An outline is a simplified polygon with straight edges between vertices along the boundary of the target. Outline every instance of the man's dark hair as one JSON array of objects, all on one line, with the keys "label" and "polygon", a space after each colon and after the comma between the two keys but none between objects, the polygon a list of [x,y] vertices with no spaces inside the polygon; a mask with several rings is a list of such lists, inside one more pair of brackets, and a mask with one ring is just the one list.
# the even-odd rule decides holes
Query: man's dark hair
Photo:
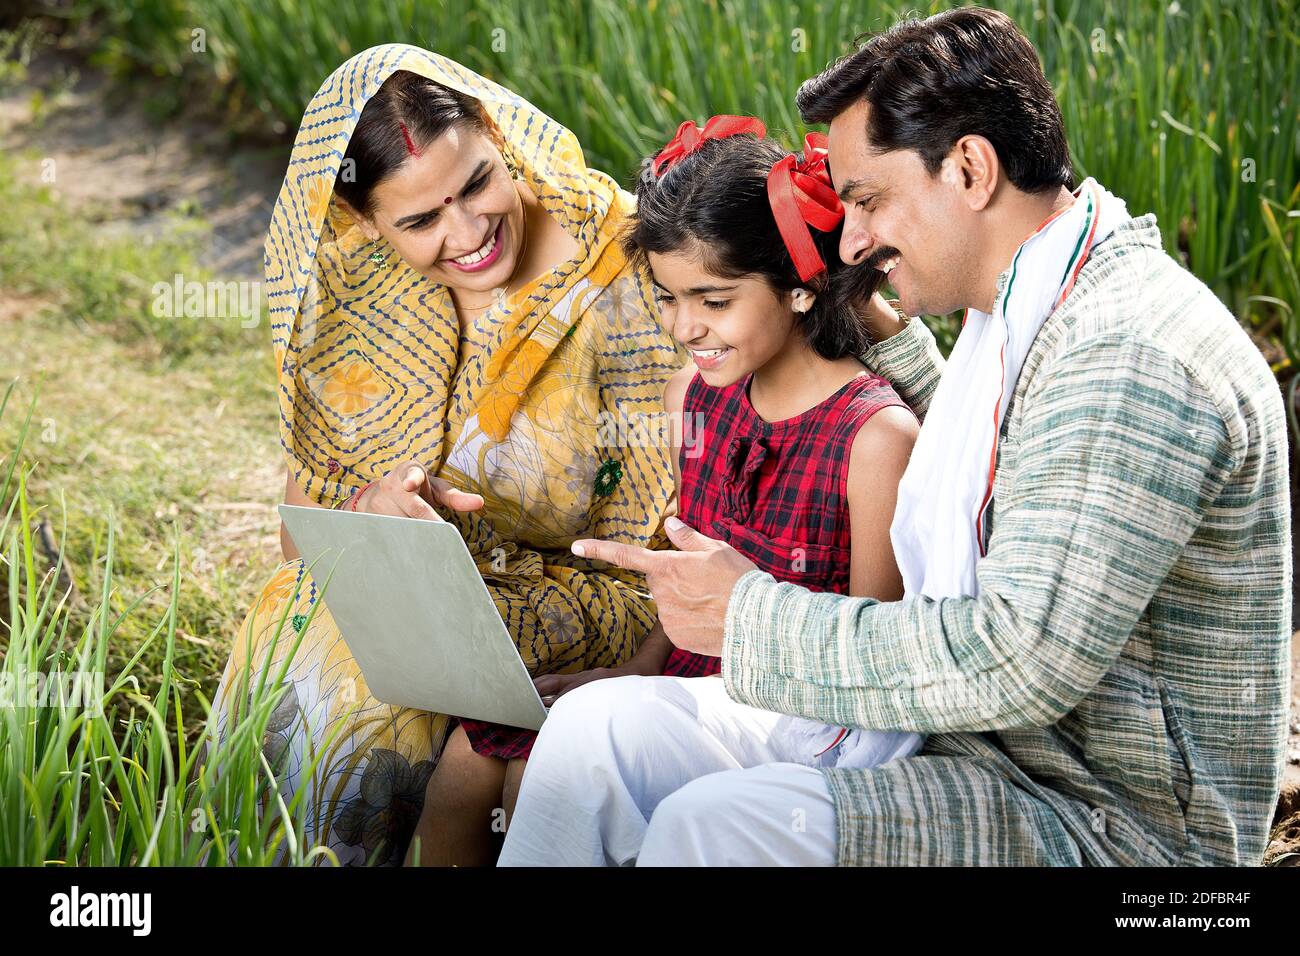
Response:
[{"label": "man's dark hair", "polygon": [[1009,181],[1023,192],[1039,192],[1073,184],[1073,173],[1060,109],[1032,45],[1006,13],[971,6],[943,12],[922,20],[907,20],[870,39],[801,86],[796,101],[805,124],[826,123],[861,99],[869,103],[868,137],[873,147],[884,152],[908,148],[918,153],[933,176],[958,139],[966,135],[981,135],[991,142]]}]

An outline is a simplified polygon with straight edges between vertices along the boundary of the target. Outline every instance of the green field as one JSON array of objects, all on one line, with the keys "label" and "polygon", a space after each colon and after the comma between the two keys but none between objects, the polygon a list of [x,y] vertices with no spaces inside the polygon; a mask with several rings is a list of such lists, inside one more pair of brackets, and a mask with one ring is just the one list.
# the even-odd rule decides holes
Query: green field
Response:
[{"label": "green field", "polygon": [[[803,136],[792,98],[797,85],[847,49],[854,35],[887,27],[905,11],[931,13],[954,3],[904,4],[831,0],[651,0],[639,4],[616,0],[386,0],[355,5],[274,0],[102,0],[106,57],[127,69],[147,68],[164,75],[221,79],[241,116],[252,106],[264,124],[294,130],[307,101],[333,66],[370,45],[398,40],[431,48],[507,85],[573,129],[592,163],[627,183],[640,158],[660,145],[682,119],[722,112],[756,114],[792,144]],[[991,3],[1013,16],[1037,47],[1061,102],[1078,173],[1096,177],[1138,212],[1156,212],[1168,247],[1246,321],[1276,335],[1289,362],[1300,363],[1300,338],[1294,311],[1300,300],[1300,220],[1288,215],[1300,199],[1300,20],[1291,4],[1268,0],[1171,2],[1019,1]]]},{"label": "green field", "polygon": [[[277,703],[274,678],[252,692],[252,718],[228,743],[217,747],[207,705],[241,620],[277,555],[271,503],[284,485],[275,427],[274,383],[266,329],[161,320],[149,312],[149,287],[158,277],[205,275],[194,263],[204,223],[175,215],[150,243],[102,234],[93,215],[65,208],[56,194],[21,183],[13,170],[33,159],[5,154],[0,163],[0,334],[27,324],[0,345],[0,682],[52,670],[100,670],[108,674],[106,712],[16,707],[0,712],[0,865],[265,863],[281,852],[292,864],[312,861],[313,848],[297,843],[298,807],[280,794],[260,741]],[[338,62],[369,45],[397,40],[432,48],[512,87],[576,131],[591,162],[627,183],[640,158],[658,147],[682,119],[724,112],[755,113],[792,145],[803,132],[792,105],[797,84],[845,50],[854,34],[886,27],[905,9],[926,13],[948,6],[809,0],[733,2],[554,0],[329,3],[300,0],[78,0],[45,8],[67,46],[119,76],[122,89],[163,118],[203,114],[240,137],[286,144],[310,95]],[[1063,109],[1079,174],[1096,176],[1135,210],[1156,212],[1169,250],[1216,291],[1250,329],[1288,388],[1300,381],[1300,209],[1300,20],[1289,4],[1264,2],[1109,3],[1002,2],[1040,50]],[[0,85],[14,55],[0,32]],[[229,848],[237,831],[247,854],[232,860]],[[950,339],[952,325],[935,316],[934,327]]]}]

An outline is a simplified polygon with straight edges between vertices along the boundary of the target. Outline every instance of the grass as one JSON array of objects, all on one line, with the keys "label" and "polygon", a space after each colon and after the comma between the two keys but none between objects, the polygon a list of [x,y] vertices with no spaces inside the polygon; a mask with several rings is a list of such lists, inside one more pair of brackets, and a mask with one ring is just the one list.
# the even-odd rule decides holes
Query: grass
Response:
[{"label": "grass", "polygon": [[[178,217],[157,240],[100,229],[95,210],[70,213],[42,188],[15,179],[16,158],[0,157],[0,384],[20,378],[0,400],[0,686],[20,687],[30,675],[87,671],[105,674],[104,709],[0,706],[0,865],[158,865],[306,863],[329,855],[301,843],[303,808],[287,796],[260,749],[280,678],[270,673],[234,695],[249,702],[237,734],[219,742],[209,703],[239,624],[278,557],[277,527],[271,508],[283,487],[271,366],[263,328],[244,329],[238,322],[166,318],[151,309],[153,284],[176,274],[206,280],[193,259],[204,225]],[[355,49],[396,38],[433,47],[507,83],[576,129],[593,162],[624,177],[685,116],[724,111],[758,112],[791,140],[801,131],[790,102],[795,84],[842,50],[848,36],[893,22],[895,6],[799,2],[617,4],[609,0],[437,4],[394,2],[329,7],[292,0],[131,0],[102,14],[102,55],[122,66],[221,82],[236,102],[258,104],[270,124],[295,125],[302,106],[327,72]],[[1007,5],[1039,46],[1061,98],[1080,171],[1096,175],[1138,207],[1158,211],[1168,245],[1261,332],[1277,335],[1293,362],[1300,356],[1297,198],[1295,29],[1271,4],[1206,2],[1165,15],[1158,6],[1122,10],[1081,2]],[[207,52],[191,53],[191,30],[206,27]],[[1255,160],[1255,182],[1241,179],[1241,160]],[[85,0],[71,14],[81,18],[100,0]],[[507,48],[492,50],[493,30],[501,30]]]},{"label": "grass", "polygon": [[[268,124],[294,129],[316,86],[344,58],[372,44],[400,40],[434,49],[506,84],[574,129],[593,163],[627,182],[641,157],[658,147],[682,119],[726,112],[757,113],[792,143],[804,132],[792,105],[796,85],[845,50],[854,34],[886,28],[905,12],[930,13],[953,4],[844,3],[833,0],[657,0],[630,5],[619,0],[389,0],[357,5],[293,0],[94,0],[102,9],[104,40],[118,62],[159,72],[221,78],[264,113]],[[1292,215],[1300,195],[1300,28],[1289,5],[1266,0],[1172,2],[1083,0],[1004,0],[992,3],[1012,15],[1036,45],[1060,100],[1079,174],[1094,175],[1138,210],[1157,213],[1167,248],[1213,288],[1246,323],[1277,336],[1290,364],[1300,366],[1297,275],[1300,264],[1299,219]],[[192,54],[192,30],[205,28],[206,51]]]},{"label": "grass", "polygon": [[18,168],[39,169],[39,156],[12,156],[0,164],[0,197],[8,213],[0,219],[0,283],[13,296],[44,300],[50,308],[173,368],[201,354],[263,346],[262,338],[234,320],[177,320],[153,308],[156,282],[171,282],[178,272],[188,280],[204,281],[213,278],[195,265],[196,244],[207,236],[203,220],[175,215],[162,231],[162,236],[126,234],[96,227],[110,212],[88,207],[71,216],[61,209],[50,187],[18,179]]},{"label": "grass", "polygon": [[[117,584],[104,613],[120,613],[133,593],[145,614],[122,619],[107,650],[110,669],[121,666],[147,644],[154,616],[175,602],[172,671],[211,695],[244,615],[278,559],[278,525],[271,507],[283,492],[283,472],[276,434],[274,376],[264,327],[244,328],[238,321],[158,317],[151,308],[151,285],[176,274],[206,279],[192,259],[193,234],[181,223],[173,234],[152,242],[129,234],[107,235],[42,190],[15,180],[12,163],[0,159],[0,290],[0,382],[16,380],[15,398],[26,403],[42,397],[23,451],[34,468],[26,487],[35,500],[63,504],[63,516],[48,518],[40,549],[63,557],[64,576],[76,589],[65,610],[73,627],[85,627],[95,609],[87,596],[102,593],[109,534],[115,534],[113,576]],[[154,640],[133,667],[143,692],[152,693],[165,682],[162,643]],[[20,421],[0,420],[0,450],[17,446]],[[170,590],[170,567],[177,555],[184,566],[185,590],[177,595]],[[201,713],[187,713],[186,733],[198,735]]]},{"label": "grass", "polygon": [[[95,228],[96,210],[69,211],[44,189],[14,177],[21,158],[0,160],[0,289],[0,380],[11,380],[0,402],[0,729],[0,865],[304,865],[333,855],[303,842],[305,806],[287,792],[263,752],[261,740],[281,695],[281,674],[259,673],[231,696],[246,703],[226,740],[219,739],[210,700],[245,613],[278,558],[278,531],[270,508],[282,486],[271,369],[263,330],[227,320],[168,318],[152,309],[152,284],[178,272],[195,281],[210,278],[193,264],[200,227],[179,220],[157,240]],[[101,674],[99,706],[49,706],[24,696],[23,689],[57,687],[59,674]]]},{"label": "grass", "polygon": [[[231,699],[246,702],[223,737],[206,695],[176,669],[183,567],[179,545],[173,547],[166,601],[151,613],[144,593],[117,613],[115,572],[119,534],[112,512],[107,518],[100,587],[85,616],[74,615],[60,577],[61,561],[43,569],[34,530],[42,514],[29,500],[30,467],[18,465],[37,409],[32,402],[2,463],[0,538],[0,620],[6,636],[0,666],[0,846],[0,866],[307,865],[322,859],[338,862],[329,850],[304,844],[305,788],[291,796],[263,751],[263,736],[284,690],[284,670],[244,678]],[[130,621],[148,633],[126,661],[114,667],[109,653]],[[152,656],[161,660],[154,692],[144,692],[139,668]],[[188,733],[183,698],[200,709],[198,735]],[[1,421],[14,394],[11,384],[0,400]],[[282,618],[276,634],[294,634]],[[309,774],[317,756],[311,755],[303,772]]]},{"label": "grass", "polygon": [[[278,526],[271,508],[282,486],[272,374],[263,330],[224,320],[168,319],[152,310],[152,283],[180,272],[188,279],[209,279],[193,262],[196,230],[180,220],[158,240],[95,229],[95,210],[69,210],[43,189],[15,178],[20,158],[0,158],[0,290],[0,381],[10,381],[0,394],[0,807],[0,866],[301,865],[337,861],[329,850],[304,843],[306,789],[291,794],[263,751],[263,739],[282,694],[283,670],[244,674],[228,700],[241,702],[222,740],[210,701],[243,617],[278,559]],[[51,688],[94,674],[103,694],[60,701]],[[302,640],[282,619],[283,639]]]}]

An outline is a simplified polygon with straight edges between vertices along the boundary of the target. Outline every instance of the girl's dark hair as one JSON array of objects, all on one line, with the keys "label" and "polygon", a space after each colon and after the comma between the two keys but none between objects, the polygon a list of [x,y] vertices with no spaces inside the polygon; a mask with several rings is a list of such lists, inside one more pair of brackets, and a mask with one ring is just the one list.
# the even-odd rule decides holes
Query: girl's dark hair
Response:
[{"label": "girl's dark hair", "polygon": [[400,70],[392,74],[366,104],[350,139],[342,166],[335,182],[335,192],[363,216],[370,216],[373,211],[373,190],[411,155],[412,148],[420,150],[456,123],[487,133],[489,128],[479,100],[412,72]]},{"label": "girl's dark hair", "polygon": [[838,254],[840,228],[825,233],[810,228],[810,233],[828,272],[802,283],[773,216],[767,193],[767,177],[774,164],[788,152],[772,139],[743,134],[706,142],[655,177],[652,158],[643,161],[637,189],[637,210],[622,241],[628,257],[644,262],[647,253],[674,253],[698,247],[706,271],[724,278],[761,277],[781,294],[803,287],[817,294],[810,310],[795,317],[811,348],[829,361],[863,353],[871,343],[865,323],[860,319],[855,303],[864,304],[884,278],[874,268],[844,266]]}]

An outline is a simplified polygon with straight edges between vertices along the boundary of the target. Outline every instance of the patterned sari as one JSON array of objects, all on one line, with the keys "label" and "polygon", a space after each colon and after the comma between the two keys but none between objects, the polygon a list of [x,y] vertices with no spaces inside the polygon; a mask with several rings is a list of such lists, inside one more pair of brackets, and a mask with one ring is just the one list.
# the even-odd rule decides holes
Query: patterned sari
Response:
[{"label": "patterned sari", "polygon": [[[480,513],[442,515],[459,527],[530,673],[565,673],[622,663],[630,658],[656,619],[638,574],[593,566],[567,550],[577,537],[596,536],[652,547],[664,545],[661,528],[674,489],[669,447],[659,442],[623,441],[617,424],[660,413],[663,384],[685,358],[658,324],[647,273],[628,264],[615,240],[633,200],[605,174],[587,168],[574,135],[515,94],[436,54],[401,44],[365,50],[328,77],[304,115],[267,236],[265,266],[281,416],[280,432],[290,474],[311,498],[329,506],[408,459],[487,501]],[[449,291],[412,271],[383,239],[369,241],[333,200],[333,187],[350,135],[367,100],[395,70],[410,70],[479,99],[505,141],[505,154],[546,210],[578,242],[581,252],[505,299],[461,334]],[[303,639],[287,670],[289,687],[263,739],[268,759],[285,773],[291,792],[307,787],[309,841],[330,846],[345,864],[401,862],[423,802],[425,787],[455,719],[385,704],[371,697],[356,665],[300,559],[282,565],[263,590],[236,639],[216,702],[221,723],[236,717],[239,677],[281,664],[298,635],[288,629],[273,641],[282,614]],[[308,779],[304,766],[323,751],[321,762]]]}]

